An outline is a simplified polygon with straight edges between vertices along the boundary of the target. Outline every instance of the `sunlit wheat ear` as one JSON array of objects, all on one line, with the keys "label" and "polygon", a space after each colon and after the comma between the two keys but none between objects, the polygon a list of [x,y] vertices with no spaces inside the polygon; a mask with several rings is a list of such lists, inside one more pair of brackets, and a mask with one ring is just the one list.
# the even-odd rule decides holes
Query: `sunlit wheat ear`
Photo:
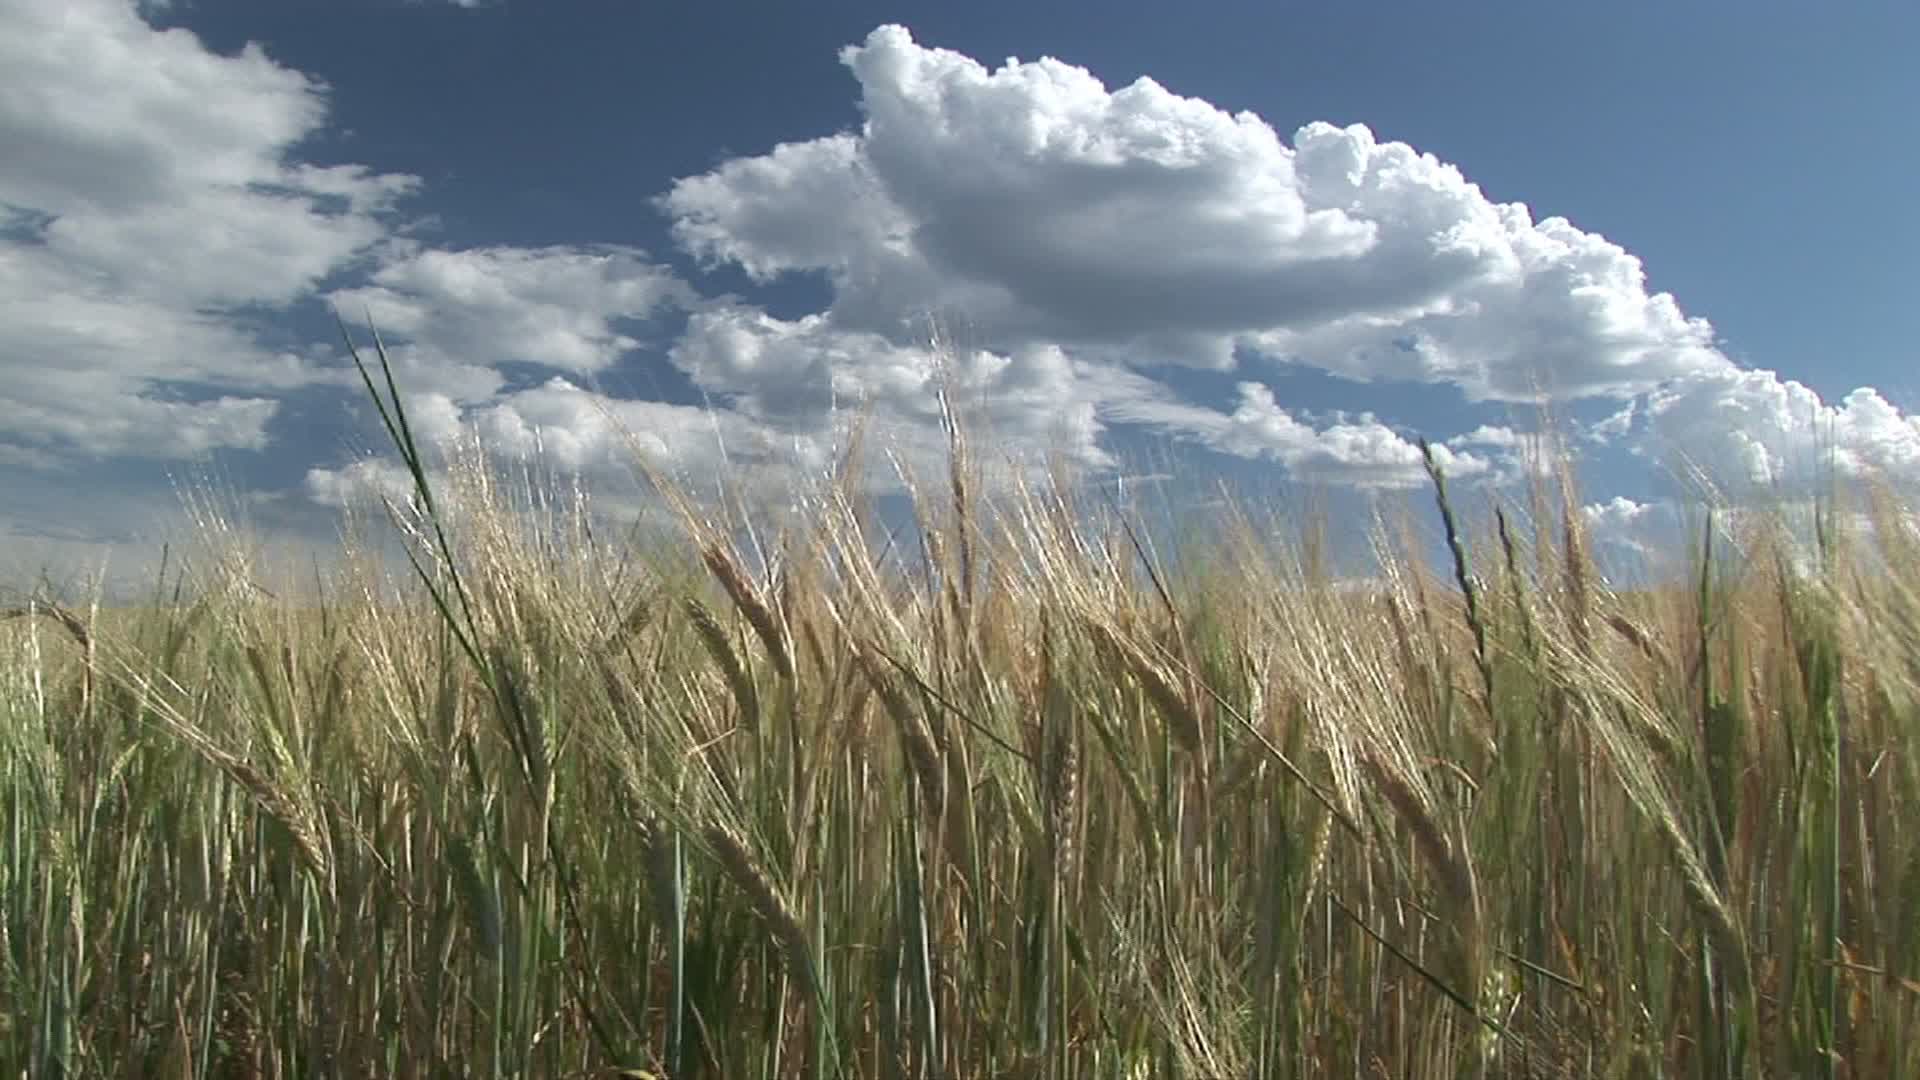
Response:
[{"label": "sunlit wheat ear", "polygon": [[1048,779],[1049,819],[1053,842],[1054,872],[1057,880],[1066,881],[1070,877],[1075,856],[1075,823],[1079,793],[1079,746],[1070,722],[1065,718],[1056,718],[1051,725]]},{"label": "sunlit wheat ear", "polygon": [[809,947],[806,934],[797,914],[775,887],[772,881],[749,852],[743,840],[726,825],[716,823],[708,826],[704,834],[727,877],[747,896],[752,907],[785,949],[794,974],[803,977],[810,975]]},{"label": "sunlit wheat ear", "polygon": [[1083,621],[1105,652],[1133,675],[1150,701],[1160,713],[1178,742],[1191,754],[1199,755],[1202,749],[1201,727],[1197,713],[1187,698],[1176,689],[1170,676],[1138,647],[1103,620],[1090,616]]},{"label": "sunlit wheat ear", "polygon": [[1562,523],[1564,572],[1568,590],[1567,618],[1573,633],[1575,643],[1583,655],[1591,651],[1592,590],[1590,576],[1592,571],[1587,552],[1588,547],[1585,529],[1571,490],[1571,481],[1563,472]]},{"label": "sunlit wheat ear", "polygon": [[1456,922],[1455,927],[1463,943],[1467,970],[1462,973],[1466,983],[1461,989],[1470,994],[1479,990],[1483,964],[1480,948],[1481,916],[1475,876],[1466,852],[1450,837],[1428,803],[1403,775],[1368,755],[1360,763],[1374,786],[1412,833],[1415,845],[1440,884]]},{"label": "sunlit wheat ear", "polygon": [[250,763],[221,751],[202,748],[226,773],[246,790],[263,811],[286,828],[303,860],[317,879],[324,882],[331,879],[332,861],[321,827],[315,816],[269,780]]},{"label": "sunlit wheat ear", "polygon": [[1390,590],[1382,599],[1392,637],[1405,677],[1419,693],[1421,702],[1430,702],[1433,697],[1431,672],[1417,651],[1400,597]]},{"label": "sunlit wheat ear", "polygon": [[211,737],[153,692],[156,688],[142,676],[134,677],[146,694],[155,715],[169,732],[243,788],[261,810],[286,828],[302,860],[320,881],[331,883],[333,868],[331,849],[317,811],[279,786],[249,762],[216,744]]},{"label": "sunlit wheat ear", "polygon": [[84,621],[72,612],[61,606],[47,601],[37,600],[27,605],[0,609],[0,621],[43,615],[56,620],[82,650],[88,650],[91,645],[91,637]]},{"label": "sunlit wheat ear", "polygon": [[1509,591],[1509,600],[1513,606],[1514,616],[1519,622],[1522,639],[1529,654],[1534,656],[1536,647],[1536,631],[1524,573],[1518,558],[1518,545],[1504,509],[1496,506],[1495,515],[1497,536],[1500,544]]},{"label": "sunlit wheat ear", "polygon": [[1369,756],[1361,759],[1361,766],[1373,784],[1413,834],[1416,845],[1441,884],[1450,901],[1463,906],[1471,906],[1475,890],[1473,875],[1468,861],[1451,840],[1428,804],[1403,776]]},{"label": "sunlit wheat ear", "polygon": [[1067,881],[1074,859],[1075,823],[1079,793],[1079,749],[1071,707],[1061,707],[1064,691],[1057,679],[1052,631],[1043,621],[1040,638],[1036,701],[1038,716],[1035,761],[1042,763],[1043,796],[1047,803],[1049,831],[1051,835],[1054,877],[1059,881]]},{"label": "sunlit wheat ear", "polygon": [[736,653],[726,632],[710,609],[696,598],[688,597],[683,604],[690,624],[727,682],[740,711],[741,723],[750,727],[757,724],[759,713],[757,693],[751,679]]},{"label": "sunlit wheat ear", "polygon": [[885,710],[898,729],[906,755],[930,814],[936,817],[944,810],[947,792],[946,772],[939,749],[918,712],[912,706],[881,658],[870,648],[862,648],[855,652],[855,661],[869,684],[880,697]]},{"label": "sunlit wheat ear", "polygon": [[1633,698],[1629,690],[1603,672],[1593,672],[1595,687],[1614,701],[1597,698],[1586,701],[1589,725],[1606,750],[1606,758],[1629,800],[1653,826],[1679,870],[1688,900],[1706,924],[1715,946],[1730,962],[1736,989],[1750,985],[1751,971],[1745,936],[1733,907],[1710,877],[1699,846],[1689,834],[1668,777],[1689,774],[1688,752],[1661,722],[1658,711]]},{"label": "sunlit wheat ear", "polygon": [[1303,908],[1309,907],[1328,877],[1335,816],[1331,810],[1317,807],[1313,815],[1314,825],[1311,832],[1311,842],[1308,846],[1307,873],[1305,886],[1302,892]]},{"label": "sunlit wheat ear", "polygon": [[938,401],[949,440],[948,464],[954,515],[954,532],[957,548],[959,581],[955,594],[963,601],[970,596],[973,585],[975,561],[971,529],[974,511],[968,477],[970,464],[967,439],[959,418],[953,409],[948,388],[943,385],[938,392]]},{"label": "sunlit wheat ear", "polygon": [[94,692],[96,660],[95,642],[85,622],[73,612],[55,603],[43,600],[35,600],[27,605],[0,609],[0,622],[42,615],[55,619],[81,650],[83,661],[83,675],[80,690],[80,711],[86,713]]},{"label": "sunlit wheat ear", "polygon": [[791,680],[795,673],[791,654],[782,625],[729,551],[718,543],[710,543],[701,550],[703,560],[758,636],[781,679]]},{"label": "sunlit wheat ear", "polygon": [[826,643],[821,636],[820,621],[815,611],[816,617],[805,617],[805,613],[797,619],[791,610],[788,617],[798,628],[798,634],[806,656],[815,671],[830,672],[835,670],[835,665],[830,659]]},{"label": "sunlit wheat ear", "polygon": [[1635,647],[1650,661],[1657,661],[1659,657],[1648,635],[1620,614],[1610,614],[1606,619],[1608,626],[1624,639]]},{"label": "sunlit wheat ear", "polygon": [[1423,437],[1418,443],[1428,475],[1433,486],[1448,548],[1452,558],[1456,582],[1462,594],[1466,621],[1473,637],[1475,658],[1488,708],[1493,708],[1493,676],[1478,588],[1469,570],[1467,554],[1446,484],[1444,472],[1428,442]]},{"label": "sunlit wheat ear", "polygon": [[524,758],[528,781],[536,792],[545,792],[552,775],[552,757],[541,702],[532,692],[531,682],[519,657],[498,646],[491,651],[492,670],[496,673],[503,702],[508,711],[505,720],[514,727],[513,737]]}]

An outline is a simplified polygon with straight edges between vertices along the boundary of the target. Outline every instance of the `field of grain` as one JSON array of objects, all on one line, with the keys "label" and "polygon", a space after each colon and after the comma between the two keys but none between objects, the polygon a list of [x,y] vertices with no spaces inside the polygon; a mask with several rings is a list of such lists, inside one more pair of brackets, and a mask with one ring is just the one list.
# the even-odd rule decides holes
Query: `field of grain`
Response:
[{"label": "field of grain", "polygon": [[[526,511],[477,470],[392,510],[414,564],[351,556],[301,599],[251,589],[241,558],[157,582],[151,601],[118,613],[27,602],[0,629],[0,1067],[21,1077],[655,1076],[659,1077],[1887,1077],[1920,1075],[1920,594],[1920,536],[1896,492],[1824,507],[1809,545],[1769,514],[1723,514],[1696,531],[1686,580],[1615,592],[1596,574],[1572,491],[1547,481],[1481,522],[1439,476],[1422,509],[1451,554],[1436,561],[1390,516],[1370,534],[1382,572],[1361,586],[1332,575],[1311,521],[1286,539],[1223,516],[1206,551],[1163,559],[1151,535],[1063,483],[983,489],[963,429],[954,428],[950,473],[918,484],[915,528],[889,534],[845,475],[779,531],[753,531],[682,501],[679,540],[635,547],[594,533],[564,499]],[[400,453],[420,464],[400,415],[390,413]]]}]

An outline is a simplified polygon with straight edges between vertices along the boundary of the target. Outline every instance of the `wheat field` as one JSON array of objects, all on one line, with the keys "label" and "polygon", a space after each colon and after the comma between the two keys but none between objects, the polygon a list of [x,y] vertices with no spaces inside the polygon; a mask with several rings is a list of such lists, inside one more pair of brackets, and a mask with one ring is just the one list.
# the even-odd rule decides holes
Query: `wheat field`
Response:
[{"label": "wheat field", "polygon": [[[1203,549],[1172,560],[1138,524],[1066,481],[987,486],[962,424],[953,423],[947,475],[914,483],[912,529],[883,529],[852,466],[775,531],[755,531],[663,488],[678,534],[637,547],[599,534],[574,501],[513,492],[478,465],[436,488],[398,408],[363,370],[420,490],[388,510],[411,564],[353,549],[306,595],[261,593],[238,555],[159,578],[148,602],[116,610],[33,598],[0,623],[0,1070],[20,1077],[1418,1077],[1888,1077],[1920,1075],[1920,594],[1920,535],[1900,494],[1883,487],[1823,507],[1808,546],[1776,514],[1720,512],[1697,531],[1674,579],[1616,590],[1599,574],[1565,473],[1472,520],[1437,468],[1419,519],[1382,514],[1368,537],[1379,571],[1358,584],[1327,569],[1328,538],[1309,520],[1286,537],[1226,511]],[[1447,547],[1433,560],[1415,534],[1430,526]]]}]

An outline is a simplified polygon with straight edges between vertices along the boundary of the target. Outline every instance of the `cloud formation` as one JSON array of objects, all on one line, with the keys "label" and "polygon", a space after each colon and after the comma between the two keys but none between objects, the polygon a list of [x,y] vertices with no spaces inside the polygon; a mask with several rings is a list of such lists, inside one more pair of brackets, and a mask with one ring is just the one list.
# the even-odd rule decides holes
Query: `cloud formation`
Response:
[{"label": "cloud formation", "polygon": [[125,455],[180,459],[222,448],[260,448],[282,391],[328,376],[304,354],[263,345],[248,311],[287,305],[372,246],[386,233],[385,215],[416,185],[413,178],[353,166],[319,167],[293,162],[289,153],[325,121],[325,87],[250,46],[229,57],[210,52],[191,33],[154,30],[128,3],[105,0],[0,0],[0,69],[8,72],[0,103],[0,209],[0,431],[8,456],[44,464]]},{"label": "cloud formation", "polygon": [[[557,376],[537,386],[496,396],[485,404],[465,407],[442,393],[411,393],[404,402],[414,432],[433,454],[454,457],[477,446],[493,460],[555,469],[597,482],[605,492],[634,486],[636,457],[696,493],[711,492],[716,479],[757,498],[792,493],[801,474],[824,475],[834,462],[829,446],[807,436],[780,439],[740,413],[650,401],[612,399]],[[312,500],[336,508],[368,494],[406,499],[412,491],[412,479],[397,463],[385,458],[365,458],[340,467],[313,467],[305,474],[304,493]]]},{"label": "cloud formation", "polygon": [[[1102,411],[1116,419],[1201,445],[1220,453],[1281,464],[1294,478],[1337,486],[1408,488],[1428,483],[1424,461],[1417,443],[1368,413],[1339,417],[1319,427],[1278,403],[1270,386],[1245,380],[1236,386],[1236,403],[1230,412],[1173,400],[1164,386],[1134,373],[1106,371],[1100,379]],[[1490,479],[1498,472],[1502,456],[1461,450],[1458,445],[1432,444],[1435,460],[1451,479]]]},{"label": "cloud formation", "polygon": [[[1353,381],[1404,380],[1449,386],[1470,402],[1608,399],[1631,405],[1595,431],[1649,458],[1677,448],[1714,468],[1779,479],[1826,434],[1843,472],[1920,467],[1919,422],[1866,388],[1829,407],[1800,384],[1736,366],[1718,347],[1712,326],[1648,287],[1640,259],[1605,238],[1516,202],[1494,202],[1454,166],[1358,126],[1304,125],[1287,141],[1252,113],[1231,114],[1145,79],[1112,91],[1084,69],[1050,58],[989,68],[950,50],[920,46],[903,27],[882,26],[840,56],[860,88],[860,130],[789,143],[679,180],[658,200],[680,245],[703,265],[734,264],[762,283],[790,274],[820,274],[832,285],[832,304],[747,367],[702,369],[761,415],[822,409],[829,387],[865,385],[900,365],[927,313],[956,316],[993,351],[1058,350],[1063,371],[1106,369],[1095,386],[1063,378],[1045,386],[1054,407],[1096,412],[1078,425],[1090,439],[1107,423],[1135,423],[1233,455],[1279,461],[1297,473],[1343,483],[1398,486],[1417,479],[1417,453],[1409,439],[1370,416],[1318,427],[1304,423],[1256,378],[1245,378],[1228,413],[1183,401],[1171,384],[1137,378],[1146,368],[1186,365],[1257,375],[1259,362],[1316,368]],[[1487,427],[1443,442],[1459,474],[1511,480],[1542,463],[1536,436]],[[716,355],[713,327],[697,327],[679,357]]]},{"label": "cloud formation", "polygon": [[1900,481],[1920,480],[1920,419],[1892,405],[1874,388],[1857,388],[1836,404],[1826,404],[1812,388],[1768,370],[1743,370],[1678,379],[1630,403],[1596,428],[1600,439],[1621,441],[1647,460],[1664,460],[1709,479],[1732,494],[1751,487],[1776,489],[1813,483],[1828,474],[1852,478],[1876,475]]},{"label": "cloud formation", "polygon": [[1648,294],[1637,258],[1557,217],[1536,222],[1523,204],[1491,202],[1455,168],[1356,126],[1306,125],[1288,146],[1265,121],[1173,94],[1148,78],[1112,92],[1085,70],[1049,58],[988,69],[959,53],[917,45],[903,27],[883,26],[841,56],[861,87],[862,131],[791,144],[678,181],[660,201],[682,246],[705,262],[734,262],[762,281],[787,272],[823,272],[834,285],[834,323],[903,341],[922,311],[960,311],[994,342],[1117,349],[1144,361],[1230,368],[1239,350],[1357,378],[1451,382],[1471,399],[1530,400],[1543,390],[1563,396],[1641,392],[1674,375],[1727,368],[1705,321],[1684,317],[1668,294]]},{"label": "cloud formation", "polygon": [[459,250],[412,248],[398,250],[373,273],[369,284],[330,292],[329,300],[350,319],[368,315],[382,334],[412,342],[421,364],[445,367],[438,379],[457,374],[454,365],[489,370],[507,364],[534,364],[580,375],[602,372],[642,343],[622,329],[622,324],[647,320],[669,307],[690,305],[694,294],[668,270],[647,260],[643,251],[613,246],[586,248],[556,246],[536,249],[497,246]]},{"label": "cloud formation", "polygon": [[941,443],[941,395],[1000,446],[1063,452],[1081,464],[1099,467],[1112,463],[1098,442],[1103,429],[1095,415],[1093,392],[1081,369],[1059,347],[1034,343],[1006,352],[933,344],[897,344],[874,332],[838,329],[828,315],[815,315],[789,321],[736,305],[720,305],[696,314],[669,357],[703,390],[728,402],[733,409],[777,432],[817,436],[858,417],[869,419],[886,439],[924,446]]},{"label": "cloud formation", "polygon": [[1634,528],[1655,511],[1656,506],[1621,496],[1616,496],[1608,500],[1581,507],[1581,516],[1584,523],[1597,539],[1613,542]]},{"label": "cloud formation", "polygon": [[[252,46],[221,56],[185,30],[155,30],[134,0],[0,0],[0,323],[0,463],[54,476],[80,462],[127,458],[181,460],[232,449],[297,453],[298,495],[326,505],[395,481],[390,466],[268,441],[287,395],[316,384],[354,386],[327,344],[287,345],[274,320],[318,297],[355,322],[369,314],[388,341],[421,428],[436,440],[467,432],[498,453],[610,478],[624,472],[631,434],[658,463],[692,476],[755,471],[771,492],[828,463],[853,419],[871,415],[881,448],[924,470],[943,453],[942,396],[978,426],[989,457],[1059,454],[1090,469],[1113,468],[1141,432],[1283,468],[1295,478],[1390,489],[1426,482],[1413,433],[1372,413],[1315,413],[1276,394],[1274,372],[1305,367],[1353,381],[1414,381],[1478,403],[1599,398],[1618,407],[1589,437],[1652,457],[1677,450],[1717,472],[1767,484],[1808,479],[1825,459],[1850,476],[1881,469],[1920,477],[1920,422],[1869,388],[1829,405],[1800,383],[1734,365],[1718,348],[1712,326],[1648,287],[1639,259],[1605,238],[1485,194],[1454,166],[1361,127],[1311,123],[1285,137],[1252,113],[1232,114],[1144,79],[1111,90],[1084,69],[1051,58],[990,68],[885,25],[841,53],[865,118],[858,129],[789,142],[671,182],[652,204],[697,265],[736,267],[762,286],[794,274],[823,277],[832,297],[821,311],[783,318],[737,297],[705,298],[643,250],[617,245],[431,247],[405,237],[418,179],[364,165],[304,161],[308,140],[328,126],[328,87]],[[1484,425],[1429,434],[1449,477],[1506,483],[1539,458],[1536,434]],[[622,401],[597,390],[635,360],[674,366],[700,402]],[[1638,521],[1618,502],[1599,505],[1596,528]],[[687,322],[671,343],[652,338],[668,314]],[[929,322],[960,334],[930,348]],[[1232,391],[1202,402],[1197,388],[1225,383]]]}]

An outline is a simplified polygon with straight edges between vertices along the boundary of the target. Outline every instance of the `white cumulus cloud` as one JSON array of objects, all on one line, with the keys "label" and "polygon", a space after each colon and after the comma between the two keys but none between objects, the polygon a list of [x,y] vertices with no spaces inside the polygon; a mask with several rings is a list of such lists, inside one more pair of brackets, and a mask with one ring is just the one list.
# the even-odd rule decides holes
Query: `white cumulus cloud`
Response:
[{"label": "white cumulus cloud", "polygon": [[603,371],[642,343],[621,328],[622,322],[648,319],[670,305],[691,303],[692,293],[666,269],[647,260],[643,252],[624,248],[538,248],[490,247],[461,250],[417,249],[396,254],[374,272],[368,285],[331,292],[329,299],[350,321],[368,314],[383,337],[407,339],[434,356],[485,367],[527,362],[582,375]]},{"label": "white cumulus cloud", "polygon": [[1615,496],[1609,500],[1583,506],[1581,510],[1582,519],[1589,527],[1600,530],[1613,530],[1629,528],[1655,510],[1654,506],[1621,496]]},{"label": "white cumulus cloud", "polygon": [[[697,319],[673,357],[700,384],[771,424],[807,428],[843,397],[914,391],[920,330],[929,314],[963,324],[988,356],[1058,355],[1051,378],[1002,390],[1078,432],[1086,460],[1108,459],[1108,424],[1138,424],[1230,454],[1264,458],[1317,478],[1390,486],[1418,482],[1418,452],[1407,436],[1371,417],[1309,424],[1252,376],[1228,413],[1183,400],[1173,384],[1141,376],[1146,367],[1186,364],[1253,375],[1248,361],[1316,368],[1353,381],[1408,380],[1448,386],[1471,402],[1638,398],[1642,418],[1674,412],[1673,387],[1743,386],[1752,378],[1719,350],[1712,326],[1648,286],[1640,259],[1603,237],[1486,194],[1455,166],[1359,127],[1308,123],[1286,139],[1258,117],[1175,94],[1148,78],[1111,90],[1084,69],[1050,58],[988,67],[950,50],[922,46],[899,26],[882,26],[840,56],[857,83],[864,121],[858,130],[785,143],[676,181],[658,200],[680,245],[704,266],[733,264],[763,284],[794,273],[822,275],[833,290],[828,308],[785,322],[735,307]],[[1506,481],[1551,462],[1540,436],[1485,427],[1434,443],[1456,474]],[[1846,407],[1859,460],[1904,460],[1905,415],[1873,412],[1874,398]],[[1631,419],[1614,419],[1594,434],[1624,434]]]},{"label": "white cumulus cloud", "polygon": [[[1277,404],[1270,389],[1258,383],[1240,383],[1239,401],[1214,445],[1221,450],[1249,457],[1266,457],[1283,463],[1295,475],[1329,483],[1411,488],[1428,482],[1419,446],[1369,415],[1317,428],[1302,422]],[[1430,447],[1436,461],[1450,478],[1470,478],[1490,472],[1492,464],[1482,456],[1437,444]]]},{"label": "white cumulus cloud", "polygon": [[1685,566],[1684,531],[1671,503],[1642,502],[1620,495],[1606,500],[1581,506],[1580,515],[1588,541],[1588,549],[1602,575],[1610,581],[1624,580],[1653,571],[1676,572]]},{"label": "white cumulus cloud", "polygon": [[875,333],[837,329],[829,317],[817,314],[788,322],[754,309],[728,305],[696,313],[670,357],[701,388],[772,430],[821,437],[860,415],[870,419],[887,438],[932,452],[941,442],[940,394],[996,445],[1015,451],[1061,451],[1080,463],[1098,467],[1111,463],[1098,441],[1103,428],[1095,416],[1094,392],[1075,363],[1058,347],[1028,344],[1005,353],[930,343],[898,345]]},{"label": "white cumulus cloud", "polygon": [[1857,388],[1836,404],[1828,404],[1810,387],[1767,370],[1743,370],[1678,379],[1634,401],[1599,426],[1603,438],[1621,440],[1644,457],[1698,472],[1730,492],[1748,487],[1773,488],[1810,483],[1829,473],[1848,478],[1877,474],[1908,482],[1920,478],[1920,419],[1891,404],[1874,388]]},{"label": "white cumulus cloud", "polygon": [[[1317,424],[1280,405],[1270,386],[1246,380],[1236,386],[1236,403],[1230,412],[1176,400],[1167,386],[1125,370],[1089,368],[1089,378],[1102,414],[1230,455],[1279,463],[1296,477],[1326,484],[1372,488],[1411,488],[1429,482],[1418,443],[1368,413],[1337,417],[1331,423]],[[1433,443],[1429,448],[1449,479],[1488,480],[1499,478],[1502,456],[1459,449],[1458,444]]]},{"label": "white cumulus cloud", "polygon": [[[782,436],[735,412],[650,401],[610,398],[556,376],[537,386],[501,394],[482,404],[463,405],[438,392],[413,393],[404,400],[411,426],[430,454],[455,454],[478,445],[496,462],[528,464],[578,475],[612,488],[631,487],[635,455],[693,492],[711,491],[716,479],[763,495],[791,491],[800,474],[823,475],[833,462],[828,446],[807,436]],[[340,467],[314,467],[305,474],[305,495],[324,505],[341,506],[360,494],[406,495],[413,482],[398,464],[384,457],[359,460]]]},{"label": "white cumulus cloud", "polygon": [[1360,128],[1309,124],[1288,144],[1263,120],[1174,94],[1147,78],[1111,91],[1085,70],[1050,58],[989,69],[956,52],[918,45],[904,28],[884,25],[841,57],[861,86],[862,130],[793,143],[680,180],[661,199],[681,244],[707,262],[732,261],[762,280],[788,272],[821,272],[832,281],[834,323],[903,340],[923,311],[959,311],[999,348],[1035,343],[1106,350],[1135,360],[1229,367],[1242,349],[1360,379],[1395,378],[1454,383],[1472,400],[1634,393],[1681,373],[1727,369],[1706,322],[1684,316],[1669,295],[1649,293],[1637,258],[1557,217],[1536,222],[1523,204],[1492,202],[1454,167]]}]

